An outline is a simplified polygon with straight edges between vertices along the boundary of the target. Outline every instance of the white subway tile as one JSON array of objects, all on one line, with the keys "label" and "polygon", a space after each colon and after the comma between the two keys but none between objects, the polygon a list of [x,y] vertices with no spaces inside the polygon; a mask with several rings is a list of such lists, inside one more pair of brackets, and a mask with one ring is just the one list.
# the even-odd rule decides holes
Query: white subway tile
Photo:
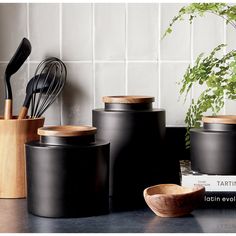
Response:
[{"label": "white subway tile", "polygon": [[95,100],[96,98],[96,108],[103,107],[102,97],[105,96],[124,95],[125,93],[125,67],[124,63],[97,63],[96,66],[96,78],[95,82],[96,94]]},{"label": "white subway tile", "polygon": [[158,4],[142,3],[138,4],[129,4],[128,7],[128,59],[134,60],[138,59],[147,60],[156,60],[158,56]]},{"label": "white subway tile", "polygon": [[225,114],[228,115],[236,115],[236,101],[234,100],[230,100],[226,99],[225,104]]},{"label": "white subway tile", "polygon": [[63,92],[62,113],[62,124],[79,125],[77,124],[84,125],[91,125],[93,104],[93,96],[94,96],[93,92],[94,88],[93,81],[93,75],[92,71],[93,67],[91,63],[84,63],[80,64],[76,63],[68,63],[66,64],[68,71],[68,77],[65,89]]},{"label": "white subway tile", "polygon": [[[75,61],[91,61],[93,54],[93,12],[92,3],[62,3],[62,16],[60,20],[60,12],[59,3],[29,3],[29,33],[32,49],[30,60],[39,61],[49,56],[60,57],[60,47],[61,45],[63,59],[72,62],[67,64],[68,78],[64,92],[47,111],[44,115],[46,119],[45,125],[75,124],[91,124],[92,110],[95,102],[96,107],[103,107],[102,97],[110,95],[124,95],[126,91],[125,70],[126,45],[127,46],[128,60],[134,60],[127,63],[128,69],[127,91],[129,95],[147,95],[154,96],[156,100],[155,105],[160,103],[160,107],[166,109],[167,125],[184,125],[184,119],[190,103],[190,95],[183,106],[183,97],[179,102],[179,92],[180,86],[176,83],[181,80],[188,65],[187,63],[161,63],[161,79],[159,88],[158,78],[159,74],[157,62],[147,62],[150,60],[189,61],[191,57],[191,27],[187,19],[177,23],[173,27],[173,32],[160,41],[161,52],[158,52],[158,40],[163,34],[172,19],[185,4],[171,3],[162,3],[159,11],[159,4],[155,3],[97,3],[94,8],[95,56],[96,62],[94,75],[92,63],[79,63]],[[27,37],[27,3],[11,4],[0,3],[0,26],[1,30],[0,43],[0,61],[6,61],[11,58],[23,37]],[[228,25],[226,32],[223,31],[223,19],[208,13],[206,17],[195,19],[193,27],[193,46],[194,58],[202,52],[209,53],[214,47],[223,42],[225,33],[228,45],[227,51],[235,49],[236,43],[235,29]],[[28,75],[27,63],[12,78],[14,114],[18,114],[24,99]],[[4,92],[3,78],[6,64],[0,64],[0,101],[0,114],[3,114],[4,104]],[[225,108],[226,114],[234,114],[236,110],[236,102],[227,100]],[[196,101],[205,87],[196,85],[193,90],[193,97]],[[33,76],[37,63],[30,62],[30,78]],[[161,22],[159,22],[159,12],[161,13]],[[134,62],[137,60],[143,60],[143,62]],[[126,5],[128,14],[126,19]],[[220,113],[224,114],[224,108]],[[159,24],[161,27],[159,35]]]},{"label": "white subway tile", "polygon": [[236,27],[235,29],[232,25],[228,24],[226,28],[226,39],[227,49],[228,53],[229,51],[234,50],[236,49]]},{"label": "white subway tile", "polygon": [[185,125],[184,121],[187,110],[189,106],[190,102],[189,96],[188,96],[186,101],[184,104],[184,99],[182,96],[180,100],[180,95],[179,91],[181,86],[177,83],[181,81],[181,80],[187,68],[188,64],[184,63],[162,63],[161,66],[161,103],[160,107],[165,109],[166,111],[166,121],[167,125],[172,125],[170,126],[179,125]]},{"label": "white subway tile", "polygon": [[[48,108],[42,116],[45,117],[45,125],[60,125],[61,123],[61,104],[60,95],[54,102],[53,104],[48,107]],[[29,79],[33,78],[35,73],[36,68],[38,64],[39,63],[30,63],[30,66]],[[28,113],[30,116],[31,112],[31,109],[29,109]]]},{"label": "white subway tile", "polygon": [[[214,15],[210,13],[208,13],[203,17],[197,17],[194,21],[194,29],[193,35],[194,33],[193,44],[193,50],[195,59],[200,53],[207,53],[211,52],[214,48],[220,44],[224,43],[223,41],[224,37],[224,33],[223,31],[224,27],[223,25],[224,23],[222,19],[218,16]],[[218,53],[221,54],[223,53]]]},{"label": "white subway tile", "polygon": [[[186,18],[184,21],[180,21],[175,23],[173,27],[173,31],[160,41],[161,45],[161,60],[190,60],[191,52],[191,37],[190,25]],[[164,34],[164,33],[169,26],[170,23],[174,16],[176,16],[181,8],[187,4],[171,3],[165,3],[161,4],[161,38]]]},{"label": "white subway tile", "polygon": [[103,3],[95,4],[95,55],[96,59],[107,60],[121,60],[125,58],[125,4],[121,4],[113,3],[115,4]]},{"label": "white subway tile", "polygon": [[21,41],[23,37],[27,37],[27,23],[26,4],[8,3],[0,3],[0,27],[1,31],[0,40],[0,61],[6,61],[11,59]]},{"label": "white subway tile", "polygon": [[156,63],[129,63],[128,66],[128,94],[131,95],[142,95],[151,96],[155,97],[155,101],[154,105],[157,106],[157,101],[159,97],[158,90],[158,64]]},{"label": "white subway tile", "polygon": [[196,102],[197,100],[203,91],[205,91],[205,90],[207,87],[205,84],[201,85],[197,83],[197,85],[196,83],[193,87],[192,93],[192,97]]},{"label": "white subway tile", "polygon": [[[27,65],[25,64],[23,64],[19,71],[14,74],[11,78],[11,83],[13,99],[13,115],[18,115],[21,107],[22,107],[24,101],[26,88],[27,80]],[[4,104],[5,96],[4,89],[5,91],[4,82],[4,75],[7,64],[3,63],[5,64],[0,64],[0,92],[1,90],[0,97],[0,115],[3,115],[4,111]]]},{"label": "white subway tile", "polygon": [[48,56],[52,56],[59,57],[60,48],[59,43],[60,39],[59,28],[59,4],[49,3],[31,3],[29,9],[29,21],[30,39],[32,43],[32,53],[30,59],[34,61],[41,60]]},{"label": "white subway tile", "polygon": [[73,3],[73,4],[64,3],[62,6],[62,51],[63,59],[71,61],[82,60],[92,60],[92,4]]},{"label": "white subway tile", "polygon": [[61,125],[61,94],[54,102],[45,112],[42,116],[45,117],[45,125]]}]

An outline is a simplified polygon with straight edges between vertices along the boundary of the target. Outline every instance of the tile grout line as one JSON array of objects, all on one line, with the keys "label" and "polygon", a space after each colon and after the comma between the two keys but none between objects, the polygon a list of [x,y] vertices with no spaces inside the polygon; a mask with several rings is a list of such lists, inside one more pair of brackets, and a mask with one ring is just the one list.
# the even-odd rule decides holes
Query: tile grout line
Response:
[{"label": "tile grout line", "polygon": [[[193,41],[194,35],[194,18],[192,21],[192,24],[190,24],[190,63],[192,67],[194,64],[194,39]],[[191,103],[191,102],[194,97],[194,87],[192,87],[190,95],[190,105]]]},{"label": "tile grout line", "polygon": [[[158,56],[157,60],[158,64],[158,79],[157,98],[158,99],[157,101],[157,105],[160,109],[161,107],[161,53],[160,51],[161,47],[160,43],[161,45],[161,3],[159,3],[158,6],[158,53],[157,57]],[[159,96],[159,100],[158,98]]]},{"label": "tile grout line", "polygon": [[[127,60],[128,63],[159,63],[160,60]],[[94,63],[125,63],[124,60],[94,60]],[[189,63],[192,61],[188,60],[162,60],[160,63]],[[64,63],[83,63],[93,63],[93,60],[79,60],[77,61],[63,60]],[[42,61],[33,60],[29,60],[29,63],[36,64],[36,63],[40,63]],[[5,64],[5,63],[9,63],[9,61],[0,61],[0,63]]]},{"label": "tile grout line", "polygon": [[[127,60],[127,63],[157,63],[158,65],[159,61],[161,64],[168,63],[191,63],[191,61],[189,60],[161,60],[163,61],[155,60]],[[69,63],[73,64],[79,63],[77,64],[88,63],[93,63],[93,62],[97,64],[102,63],[110,63],[108,64],[117,63],[125,63],[124,60],[90,60],[79,60],[77,61],[63,60],[64,63]],[[29,59],[29,64],[37,64],[41,62],[42,61],[30,60]],[[9,61],[0,61],[0,63],[4,64],[9,63]]]},{"label": "tile grout line", "polygon": [[[29,7],[29,2],[27,2],[26,5],[26,22],[27,26],[26,24],[27,32],[27,37],[30,41],[30,32],[29,17],[29,13],[30,15],[29,10],[30,12]],[[27,81],[31,80],[30,79],[30,57],[28,57],[27,60]]]},{"label": "tile grout line", "polygon": [[96,71],[95,54],[95,3],[93,2],[91,6],[92,8],[92,60],[93,76],[93,107],[95,110],[96,106]]},{"label": "tile grout line", "polygon": [[[62,53],[62,4],[60,1],[59,6],[59,55],[61,61],[63,56]],[[62,93],[61,93],[59,98],[60,106],[60,125],[64,124],[63,123],[63,100]]]},{"label": "tile grout line", "polygon": [[[64,63],[92,63],[92,60],[85,60],[77,61],[63,60]],[[30,61],[30,63],[35,64],[33,63],[38,63],[41,61]],[[1,60],[0,62],[1,64]],[[6,61],[5,63],[7,63]]]},{"label": "tile grout line", "polygon": [[128,3],[125,3],[125,95],[128,95]]},{"label": "tile grout line", "polygon": [[186,128],[185,124],[170,124],[172,123],[168,124],[167,123],[166,127],[181,127]]},{"label": "tile grout line", "polygon": [[[226,32],[227,28],[226,24],[226,20],[223,20],[223,43],[226,44],[227,42],[227,37]],[[226,96],[224,92],[224,104],[223,113],[225,116],[226,112]],[[226,47],[224,47],[223,52],[224,55],[226,55],[227,51],[226,52]]]},{"label": "tile grout line", "polygon": [[62,3],[59,3],[59,54],[61,61],[63,56],[62,53]]}]

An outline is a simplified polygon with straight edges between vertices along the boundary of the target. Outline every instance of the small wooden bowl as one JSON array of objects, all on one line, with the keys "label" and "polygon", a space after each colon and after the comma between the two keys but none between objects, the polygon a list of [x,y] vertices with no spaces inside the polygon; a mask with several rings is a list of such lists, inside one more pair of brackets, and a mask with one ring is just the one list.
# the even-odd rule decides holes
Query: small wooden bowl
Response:
[{"label": "small wooden bowl", "polygon": [[147,204],[153,212],[157,215],[161,217],[176,217],[186,215],[193,211],[194,209],[198,207],[203,200],[205,191],[205,187],[198,185],[192,188],[183,187],[175,184],[159,184],[161,185],[152,186],[144,190],[144,197]]}]

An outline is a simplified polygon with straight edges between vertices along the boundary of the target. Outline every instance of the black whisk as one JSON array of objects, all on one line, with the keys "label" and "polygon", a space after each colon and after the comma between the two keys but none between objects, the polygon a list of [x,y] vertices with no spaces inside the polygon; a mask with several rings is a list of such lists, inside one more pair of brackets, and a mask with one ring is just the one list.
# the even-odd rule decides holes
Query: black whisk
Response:
[{"label": "black whisk", "polygon": [[[31,103],[31,118],[41,117],[43,113],[47,110],[50,105],[54,102],[61,92],[66,82],[67,72],[65,64],[59,59],[54,57],[51,57],[44,60],[37,66],[34,77],[36,78],[33,85],[33,90],[36,91],[40,87],[41,87],[40,91],[33,93]],[[45,87],[47,88],[45,92]],[[41,84],[41,86],[38,85]]]}]

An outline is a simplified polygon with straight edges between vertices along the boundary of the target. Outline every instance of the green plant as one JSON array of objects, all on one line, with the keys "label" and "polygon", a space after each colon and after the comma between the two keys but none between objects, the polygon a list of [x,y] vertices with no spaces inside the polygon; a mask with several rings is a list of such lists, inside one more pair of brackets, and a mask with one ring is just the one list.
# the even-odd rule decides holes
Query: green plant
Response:
[{"label": "green plant", "polygon": [[192,3],[180,9],[177,16],[173,17],[173,18],[170,23],[162,38],[164,38],[167,34],[171,33],[173,29],[173,25],[178,21],[180,20],[184,20],[184,16],[189,16],[189,20],[190,24],[192,23],[194,18],[198,16],[203,17],[207,13],[211,13],[221,17],[226,20],[226,24],[231,24],[236,30],[236,5],[232,5],[232,6],[228,5],[225,3]]},{"label": "green plant", "polygon": [[[201,125],[201,119],[205,112],[211,110],[213,115],[215,115],[223,108],[225,99],[236,100],[236,50],[231,51],[221,57],[217,57],[217,52],[223,49],[226,45],[222,44],[213,49],[209,56],[204,57],[204,54],[200,54],[197,58],[193,66],[189,65],[180,84],[181,84],[180,95],[185,95],[185,101],[192,87],[197,84],[205,86],[205,90],[200,95],[196,101],[193,98],[186,114],[185,121],[187,126],[186,139],[185,139],[187,149],[190,144],[190,139],[189,134],[190,128],[199,128]],[[182,20],[185,15],[189,15],[189,22],[192,23],[194,18],[198,16],[203,16],[208,12],[215,14],[225,19],[227,24],[231,24],[236,30],[236,6],[230,6],[224,3],[193,3],[180,9],[178,15],[173,18],[163,37],[172,32],[172,28],[175,22]]]},{"label": "green plant", "polygon": [[187,125],[186,142],[186,146],[189,147],[190,142],[189,135],[189,131],[191,127],[199,128],[201,124],[202,115],[209,110],[211,110],[214,116],[223,108],[225,99],[229,99],[234,100],[236,99],[236,49],[228,53],[221,58],[217,58],[216,52],[221,50],[225,45],[222,44],[218,46],[211,52],[209,56],[203,58],[203,54],[200,54],[196,60],[194,66],[189,66],[186,71],[183,78],[180,83],[182,84],[180,95],[185,94],[185,100],[191,89],[195,84],[204,85],[206,89],[202,92],[196,102],[193,98],[188,110],[186,114],[185,121]]}]

